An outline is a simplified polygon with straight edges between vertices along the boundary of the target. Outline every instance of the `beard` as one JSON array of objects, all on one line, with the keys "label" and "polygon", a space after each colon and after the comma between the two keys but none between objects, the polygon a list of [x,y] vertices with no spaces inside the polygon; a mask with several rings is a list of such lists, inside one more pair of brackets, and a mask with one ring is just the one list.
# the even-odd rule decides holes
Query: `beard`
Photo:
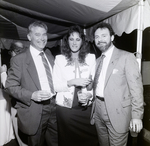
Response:
[{"label": "beard", "polygon": [[[101,52],[104,52],[108,50],[111,45],[111,40],[109,43],[103,42],[98,42],[96,45]],[[102,43],[102,44],[101,45],[101,43]]]}]

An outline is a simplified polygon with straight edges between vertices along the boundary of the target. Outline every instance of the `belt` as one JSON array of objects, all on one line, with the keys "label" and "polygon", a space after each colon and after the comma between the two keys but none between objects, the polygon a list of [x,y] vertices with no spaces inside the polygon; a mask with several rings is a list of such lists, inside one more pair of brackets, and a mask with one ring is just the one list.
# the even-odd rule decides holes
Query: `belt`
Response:
[{"label": "belt", "polygon": [[47,100],[45,100],[41,101],[41,104],[45,105],[50,104],[50,101],[55,99],[56,96],[54,94],[54,96]]},{"label": "belt", "polygon": [[46,100],[41,101],[41,104],[46,105],[50,104],[50,99]]},{"label": "belt", "polygon": [[104,99],[104,97],[96,96],[96,98],[102,101],[106,101]]}]

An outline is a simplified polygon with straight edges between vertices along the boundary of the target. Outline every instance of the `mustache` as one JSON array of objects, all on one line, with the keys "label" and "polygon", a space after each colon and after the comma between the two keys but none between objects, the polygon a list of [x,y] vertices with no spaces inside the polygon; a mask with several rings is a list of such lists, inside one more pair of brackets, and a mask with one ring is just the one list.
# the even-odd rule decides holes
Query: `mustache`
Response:
[{"label": "mustache", "polygon": [[105,43],[107,42],[102,42],[100,41],[96,44],[100,45],[101,43]]}]

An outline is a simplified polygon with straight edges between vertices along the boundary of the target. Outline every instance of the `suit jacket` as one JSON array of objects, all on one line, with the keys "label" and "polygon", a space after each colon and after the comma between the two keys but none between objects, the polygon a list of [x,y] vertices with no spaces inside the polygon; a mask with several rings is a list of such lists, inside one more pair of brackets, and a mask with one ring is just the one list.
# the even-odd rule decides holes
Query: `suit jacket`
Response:
[{"label": "suit jacket", "polygon": [[[18,126],[20,130],[24,133],[28,135],[34,135],[38,129],[41,120],[42,108],[43,105],[32,100],[31,99],[32,93],[35,91],[41,90],[41,88],[38,76],[35,65],[33,60],[29,49],[26,50],[26,51],[14,57],[12,62],[11,63],[11,67],[8,72],[8,77],[6,83],[6,91],[16,99],[16,103],[15,108],[17,108],[18,120]],[[54,63],[54,59],[50,51],[48,50],[49,49],[45,50],[45,54],[46,54],[52,67]]]},{"label": "suit jacket", "polygon": [[[108,67],[106,75],[104,91],[104,95],[107,112],[111,122],[115,130],[119,133],[123,133],[129,130],[129,125],[131,118],[136,119],[142,119],[144,110],[143,105],[143,87],[141,77],[141,73],[140,75],[138,64],[135,57],[133,53],[130,53],[126,51],[120,50],[116,48],[115,47],[109,64]],[[94,102],[92,112],[92,117],[95,106],[95,103]],[[91,122],[93,125],[94,121],[94,117],[93,116]],[[97,62],[99,62],[99,58],[98,57]],[[95,67],[97,68],[98,63]],[[94,92],[94,97],[95,95],[95,90]]]}]

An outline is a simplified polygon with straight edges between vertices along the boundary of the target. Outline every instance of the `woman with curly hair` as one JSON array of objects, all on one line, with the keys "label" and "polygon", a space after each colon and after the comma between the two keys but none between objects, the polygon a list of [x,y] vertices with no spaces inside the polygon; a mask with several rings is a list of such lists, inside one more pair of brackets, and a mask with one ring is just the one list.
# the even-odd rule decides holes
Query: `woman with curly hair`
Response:
[{"label": "woman with curly hair", "polygon": [[58,132],[59,142],[59,146],[98,146],[98,141],[95,126],[90,125],[90,116],[92,104],[92,91],[88,91],[88,87],[91,84],[94,77],[96,59],[94,54],[90,54],[90,49],[87,42],[85,41],[85,37],[82,28],[76,25],[71,27],[68,31],[67,35],[64,36],[62,43],[61,51],[61,55],[57,55],[55,61],[53,72],[53,77],[54,87],[57,93],[56,97],[57,111]]}]

